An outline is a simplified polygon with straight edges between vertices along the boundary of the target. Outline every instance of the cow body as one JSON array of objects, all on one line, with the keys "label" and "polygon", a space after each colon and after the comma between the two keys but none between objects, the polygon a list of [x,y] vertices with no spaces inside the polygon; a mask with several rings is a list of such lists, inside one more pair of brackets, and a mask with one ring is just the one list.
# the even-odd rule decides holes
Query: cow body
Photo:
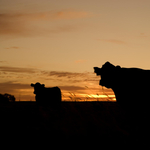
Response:
[{"label": "cow body", "polygon": [[135,107],[137,103],[138,104],[140,105],[143,101],[148,102],[146,101],[150,100],[149,93],[150,89],[149,84],[150,86],[150,70],[145,70],[137,68],[122,68],[119,66],[115,66],[108,62],[107,62],[101,67],[103,68],[94,67],[95,72],[96,74],[101,76],[100,85],[110,88],[114,91],[116,98],[117,102],[121,104],[133,104]]},{"label": "cow body", "polygon": [[61,102],[61,92],[59,88],[57,87],[46,88],[44,84],[41,84],[37,82],[36,84],[31,84],[32,87],[34,87],[34,94],[36,95],[35,98],[37,103],[50,104],[56,104]]}]

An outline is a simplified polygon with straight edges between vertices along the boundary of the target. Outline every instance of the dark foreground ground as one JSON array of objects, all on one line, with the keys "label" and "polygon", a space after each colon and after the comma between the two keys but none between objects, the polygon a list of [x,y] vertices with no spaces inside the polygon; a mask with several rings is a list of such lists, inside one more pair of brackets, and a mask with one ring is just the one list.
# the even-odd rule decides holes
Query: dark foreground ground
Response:
[{"label": "dark foreground ground", "polygon": [[63,145],[67,146],[71,143],[70,150],[73,147],[81,145],[87,148],[91,145],[93,147],[97,145],[99,150],[103,146],[111,148],[114,147],[118,147],[122,149],[126,147],[129,148],[149,147],[150,140],[149,135],[149,112],[142,113],[138,113],[141,111],[131,111],[127,108],[123,108],[115,102],[62,102],[59,106],[39,105],[35,102],[14,102],[16,103],[0,104],[0,135],[4,140],[9,142],[13,140],[17,143],[21,141],[25,142],[26,144],[32,141],[36,141],[35,145],[38,146],[39,143],[46,142],[49,146],[55,143],[55,146]]}]

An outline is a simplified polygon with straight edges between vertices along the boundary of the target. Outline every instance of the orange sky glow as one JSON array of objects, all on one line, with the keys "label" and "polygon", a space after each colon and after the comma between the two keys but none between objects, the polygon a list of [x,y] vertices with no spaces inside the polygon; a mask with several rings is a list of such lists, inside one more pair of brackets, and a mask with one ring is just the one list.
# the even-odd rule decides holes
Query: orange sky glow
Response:
[{"label": "orange sky glow", "polygon": [[146,69],[150,69],[150,28],[150,22],[149,18],[150,10],[150,0],[78,0],[74,1],[68,0],[31,0],[1,0],[0,3],[0,94],[8,93],[13,95],[16,97],[16,101],[35,101],[33,89],[29,84],[39,82],[48,87],[59,86],[62,92],[62,100],[77,101],[115,101],[115,97],[112,90],[99,86],[99,79],[94,72],[93,67],[97,66],[101,67],[106,61],[110,61],[113,65],[119,65],[123,67],[136,67]]}]

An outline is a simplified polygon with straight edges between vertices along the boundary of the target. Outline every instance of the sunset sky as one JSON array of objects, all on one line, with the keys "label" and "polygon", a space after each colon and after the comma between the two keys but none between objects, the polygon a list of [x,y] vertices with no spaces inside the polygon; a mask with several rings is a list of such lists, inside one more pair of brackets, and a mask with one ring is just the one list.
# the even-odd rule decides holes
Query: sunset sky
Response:
[{"label": "sunset sky", "polygon": [[70,99],[75,100],[88,100],[93,98],[98,99],[108,100],[107,94],[113,100],[114,96],[112,96],[113,92],[109,89],[103,88],[97,84],[99,84],[99,79],[94,72],[93,67],[96,66],[101,67],[106,61],[110,61],[113,65],[119,65],[123,67],[137,67],[145,69],[150,69],[150,0],[0,0],[0,94],[8,93],[14,95],[17,101],[20,100],[34,100],[33,88],[29,84],[39,82],[46,85],[46,87],[59,86],[62,91],[63,96],[63,100]]}]

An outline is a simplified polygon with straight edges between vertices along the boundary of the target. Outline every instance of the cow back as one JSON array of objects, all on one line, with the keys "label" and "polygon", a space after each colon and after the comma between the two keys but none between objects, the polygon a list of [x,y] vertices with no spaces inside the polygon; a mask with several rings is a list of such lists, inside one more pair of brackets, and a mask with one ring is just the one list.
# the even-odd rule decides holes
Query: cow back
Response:
[{"label": "cow back", "polygon": [[54,87],[50,88],[45,88],[41,90],[43,91],[40,91],[40,92],[36,94],[36,101],[39,103],[44,103],[49,104],[60,103],[61,101],[61,92],[59,88],[57,87]]},{"label": "cow back", "polygon": [[114,78],[115,80],[114,84],[112,88],[113,92],[114,91],[117,101],[117,102],[122,104],[127,103],[130,105],[135,105],[135,104],[139,105],[143,102],[148,102],[149,98],[148,94],[150,90],[150,86],[149,88],[150,82],[150,70],[145,70],[137,68],[120,68],[120,70],[116,73]]}]

